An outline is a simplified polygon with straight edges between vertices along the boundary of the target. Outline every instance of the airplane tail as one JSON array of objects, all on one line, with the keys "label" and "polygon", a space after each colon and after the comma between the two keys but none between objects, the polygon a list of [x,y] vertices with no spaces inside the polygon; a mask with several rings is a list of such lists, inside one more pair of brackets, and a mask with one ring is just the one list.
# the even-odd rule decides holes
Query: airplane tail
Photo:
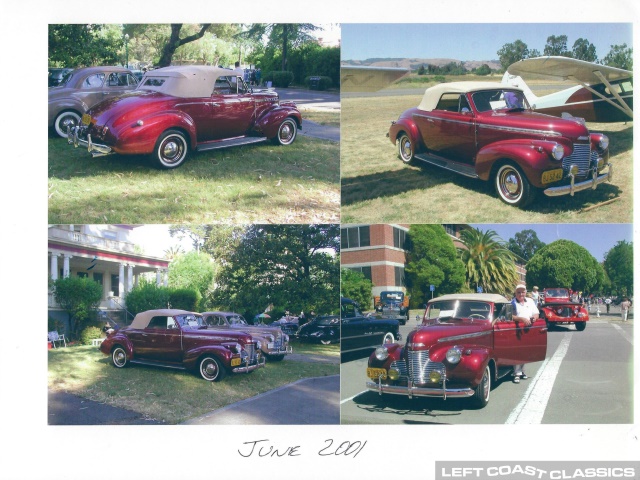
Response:
[{"label": "airplane tail", "polygon": [[528,86],[524,80],[519,76],[510,74],[508,71],[503,74],[502,83],[510,86],[517,87],[522,89],[529,104],[532,105],[536,104],[538,98],[532,91]]}]

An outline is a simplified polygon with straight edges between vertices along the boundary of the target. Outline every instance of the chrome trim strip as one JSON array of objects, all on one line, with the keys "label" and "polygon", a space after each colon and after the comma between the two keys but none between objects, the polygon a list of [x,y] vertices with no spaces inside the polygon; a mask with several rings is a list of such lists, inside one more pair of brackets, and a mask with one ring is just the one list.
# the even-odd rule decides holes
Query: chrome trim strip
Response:
[{"label": "chrome trim strip", "polygon": [[519,133],[526,133],[551,137],[562,137],[561,133],[550,130],[538,130],[522,128],[510,127],[503,127],[491,125],[479,124],[478,127],[481,128],[503,131]]},{"label": "chrome trim strip", "polygon": [[485,331],[481,332],[467,334],[457,335],[456,336],[444,337],[437,340],[438,342],[439,343],[459,340],[471,338],[475,338],[492,334],[492,331]]}]

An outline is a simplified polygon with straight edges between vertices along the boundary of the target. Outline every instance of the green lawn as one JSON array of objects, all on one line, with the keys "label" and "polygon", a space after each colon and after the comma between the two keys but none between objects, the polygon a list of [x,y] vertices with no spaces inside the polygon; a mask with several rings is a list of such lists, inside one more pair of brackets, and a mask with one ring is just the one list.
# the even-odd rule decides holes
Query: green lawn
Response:
[{"label": "green lawn", "polygon": [[48,138],[48,223],[78,224],[201,223],[329,223],[339,221],[340,203],[340,170],[339,147],[337,143],[298,135],[294,144],[286,147],[275,146],[267,142],[252,145],[194,154],[183,166],[171,171],[159,170],[145,157],[114,155],[94,159],[82,148],[75,149],[62,138]]},{"label": "green lawn", "polygon": [[[339,364],[286,360],[279,362],[268,363],[265,367],[248,374],[233,374],[218,382],[212,383],[205,381],[192,372],[135,365],[122,369],[117,369],[111,365],[110,358],[99,352],[96,347],[82,346],[55,349],[48,352],[48,385],[50,389],[65,391],[96,401],[138,412],[146,417],[170,424],[176,424],[236,402],[268,391],[304,378],[326,376],[339,374]],[[327,350],[325,348],[308,350],[308,354],[314,353],[324,355]]]}]

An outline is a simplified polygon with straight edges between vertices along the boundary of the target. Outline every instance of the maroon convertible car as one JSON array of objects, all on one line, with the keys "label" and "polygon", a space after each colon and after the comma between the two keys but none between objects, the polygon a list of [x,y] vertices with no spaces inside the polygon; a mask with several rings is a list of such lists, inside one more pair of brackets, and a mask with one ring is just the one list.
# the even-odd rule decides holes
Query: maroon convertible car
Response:
[{"label": "maroon convertible car", "polygon": [[100,103],[83,115],[80,126],[70,128],[68,143],[86,146],[93,156],[102,156],[114,153],[151,155],[158,167],[169,169],[183,165],[190,151],[201,151],[260,142],[268,139],[279,145],[292,144],[302,123],[301,114],[293,102],[280,102],[277,93],[271,90],[253,90],[233,71],[221,68],[201,66],[177,66],[148,71],[133,92]]},{"label": "maroon convertible car", "polygon": [[474,403],[480,408],[487,405],[493,382],[512,372],[514,365],[545,360],[547,345],[547,326],[541,319],[526,327],[512,319],[513,306],[505,297],[495,294],[451,294],[429,300],[421,326],[410,332],[404,346],[397,343],[379,346],[369,359],[367,375],[372,380],[366,384],[368,389],[384,394],[446,398],[453,397],[472,397]]}]

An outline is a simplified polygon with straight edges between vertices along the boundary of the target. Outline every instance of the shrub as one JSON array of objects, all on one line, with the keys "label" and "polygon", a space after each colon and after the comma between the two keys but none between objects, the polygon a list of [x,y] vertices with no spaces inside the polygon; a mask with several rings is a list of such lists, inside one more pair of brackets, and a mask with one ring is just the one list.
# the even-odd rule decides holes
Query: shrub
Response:
[{"label": "shrub", "polygon": [[201,298],[201,296],[197,290],[185,288],[177,288],[175,289],[171,289],[169,293],[169,301],[172,308],[190,311],[198,311]]},{"label": "shrub", "polygon": [[294,76],[292,72],[286,71],[270,71],[265,76],[264,81],[271,81],[273,87],[286,88],[293,82]]},{"label": "shrub", "polygon": [[170,302],[170,291],[165,287],[159,287],[150,282],[141,282],[138,286],[134,287],[127,295],[126,300],[127,309],[134,315],[140,312],[148,310],[166,308]]},{"label": "shrub", "polygon": [[91,326],[82,330],[79,340],[84,345],[90,345],[93,339],[103,338],[102,332],[100,328]]}]

